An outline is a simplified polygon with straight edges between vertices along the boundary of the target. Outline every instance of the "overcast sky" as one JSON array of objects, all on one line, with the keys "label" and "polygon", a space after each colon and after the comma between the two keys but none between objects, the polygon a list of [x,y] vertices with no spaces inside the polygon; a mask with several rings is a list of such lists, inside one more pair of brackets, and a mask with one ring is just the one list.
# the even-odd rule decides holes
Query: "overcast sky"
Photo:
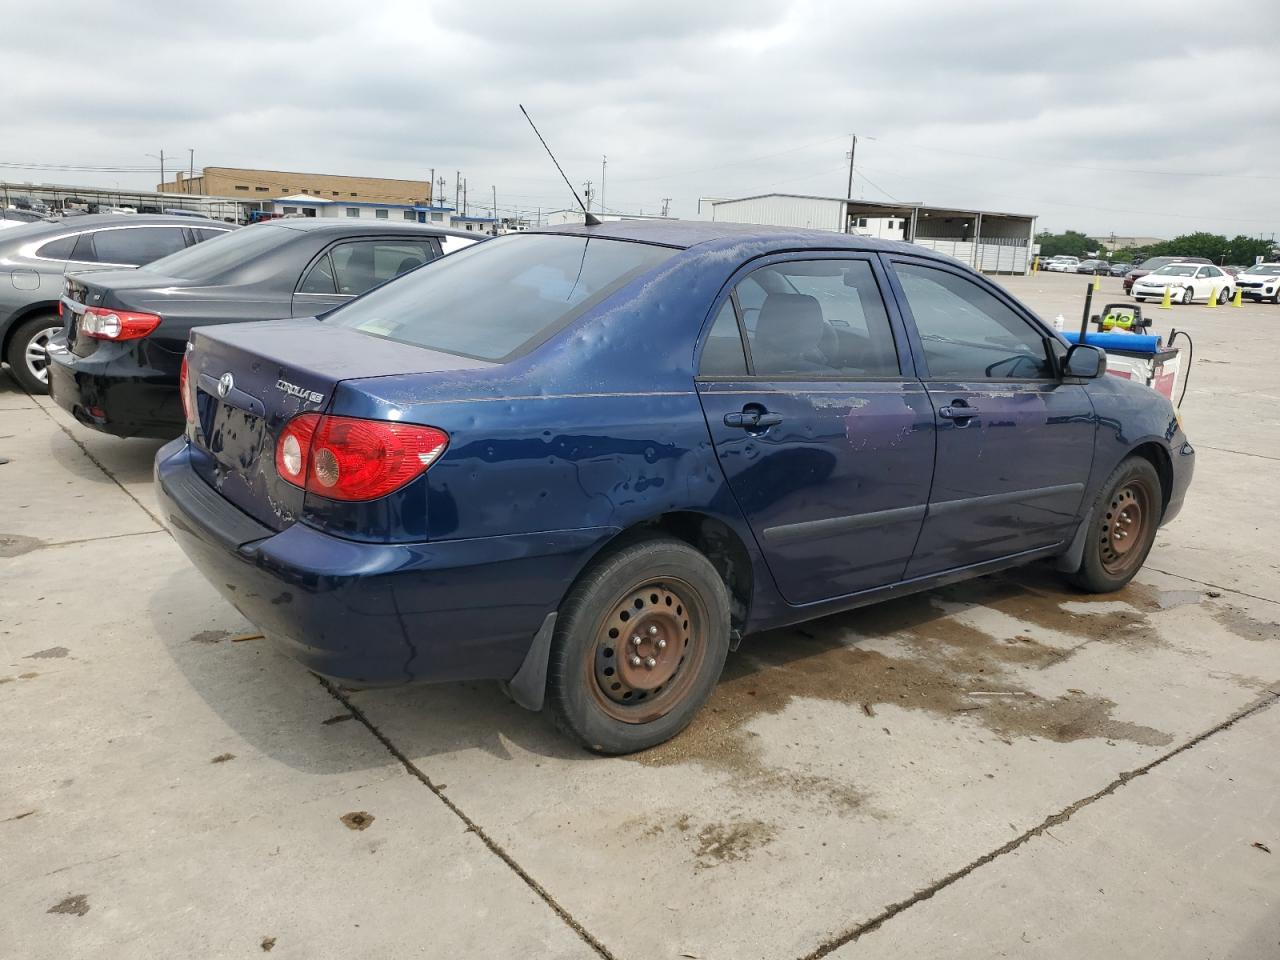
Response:
[{"label": "overcast sky", "polygon": [[32,16],[30,0],[0,0],[4,23],[26,25],[4,45],[6,90],[0,126],[0,163],[120,168],[88,171],[0,167],[3,179],[131,187],[154,187],[153,152],[203,164],[427,179],[430,174],[468,177],[472,205],[487,208],[495,185],[499,210],[563,207],[571,200],[516,107],[524,102],[576,185],[601,179],[601,155],[608,155],[605,202],[611,210],[654,213],[669,196],[673,215],[697,217],[699,198],[774,192],[843,195],[849,134],[858,133],[854,196],[1037,214],[1042,227],[1167,237],[1200,229],[1232,234],[1280,233],[1280,11],[1273,0],[1216,3],[888,3],[631,0],[585,4],[538,2],[365,3],[282,0],[199,4],[46,0]]}]

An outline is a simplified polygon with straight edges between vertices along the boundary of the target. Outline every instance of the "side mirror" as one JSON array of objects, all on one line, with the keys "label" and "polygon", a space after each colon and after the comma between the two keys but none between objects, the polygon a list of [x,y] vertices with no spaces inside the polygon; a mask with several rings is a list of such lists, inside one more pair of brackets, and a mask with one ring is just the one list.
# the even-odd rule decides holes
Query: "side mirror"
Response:
[{"label": "side mirror", "polygon": [[1076,378],[1093,379],[1105,374],[1107,367],[1106,352],[1101,348],[1087,344],[1074,344],[1068,350],[1063,365],[1064,376]]}]

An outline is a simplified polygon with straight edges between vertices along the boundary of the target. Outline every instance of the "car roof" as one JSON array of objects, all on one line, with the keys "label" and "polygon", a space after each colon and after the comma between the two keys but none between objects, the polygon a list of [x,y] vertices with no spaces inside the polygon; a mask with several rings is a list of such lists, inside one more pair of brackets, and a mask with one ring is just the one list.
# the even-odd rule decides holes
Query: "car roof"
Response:
[{"label": "car roof", "polygon": [[174,225],[189,227],[215,226],[231,230],[235,225],[212,219],[202,220],[194,217],[138,214],[96,214],[57,219],[51,222],[32,222],[24,232],[23,236],[29,238],[46,235],[56,235],[70,231],[75,232],[107,226]]},{"label": "car roof", "polygon": [[720,242],[751,242],[794,249],[851,249],[906,253],[943,260],[951,259],[914,244],[830,231],[783,227],[770,225],[678,220],[623,220],[605,222],[595,226],[575,225],[541,228],[524,232],[528,234],[552,234],[601,237],[662,245],[685,249],[699,245]]},{"label": "car roof", "polygon": [[445,229],[407,221],[381,220],[362,220],[354,218],[320,218],[301,217],[264,220],[258,223],[304,232],[332,233],[340,234],[402,232],[411,234],[460,237],[475,240],[485,239],[484,235],[462,231]]}]

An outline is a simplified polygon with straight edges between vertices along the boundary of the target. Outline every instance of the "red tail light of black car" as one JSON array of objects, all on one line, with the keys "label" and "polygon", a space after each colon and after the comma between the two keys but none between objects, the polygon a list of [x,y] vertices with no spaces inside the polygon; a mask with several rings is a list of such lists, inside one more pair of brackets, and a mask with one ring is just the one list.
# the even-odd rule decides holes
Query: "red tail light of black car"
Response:
[{"label": "red tail light of black car", "polygon": [[373,500],[390,494],[424,473],[443,453],[448,443],[448,434],[434,427],[309,413],[298,416],[289,422],[279,436],[276,447],[276,469],[281,478],[313,494],[335,500],[350,501]]},{"label": "red tail light of black car", "polygon": [[188,423],[195,423],[195,417],[194,398],[191,390],[189,364],[189,352],[184,354],[181,364],[179,378],[179,390],[184,414]]},{"label": "red tail light of black car", "polygon": [[159,326],[162,318],[156,314],[92,307],[87,307],[80,321],[80,333],[90,338],[115,341],[140,339],[149,335]]}]

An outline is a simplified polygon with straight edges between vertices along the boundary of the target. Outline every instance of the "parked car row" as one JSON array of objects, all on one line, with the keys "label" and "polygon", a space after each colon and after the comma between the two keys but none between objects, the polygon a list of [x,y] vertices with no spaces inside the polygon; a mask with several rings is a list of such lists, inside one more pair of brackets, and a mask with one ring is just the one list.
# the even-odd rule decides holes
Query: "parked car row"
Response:
[{"label": "parked car row", "polygon": [[1262,301],[1267,300],[1275,304],[1280,304],[1280,262],[1257,264],[1241,270],[1236,276],[1236,283],[1243,297],[1253,300]]},{"label": "parked car row", "polygon": [[1234,295],[1234,279],[1220,267],[1193,262],[1174,262],[1160,267],[1134,281],[1132,288],[1132,296],[1140,302],[1150,299],[1162,299],[1168,290],[1171,300],[1184,304],[1190,304],[1197,301],[1227,303]]}]

